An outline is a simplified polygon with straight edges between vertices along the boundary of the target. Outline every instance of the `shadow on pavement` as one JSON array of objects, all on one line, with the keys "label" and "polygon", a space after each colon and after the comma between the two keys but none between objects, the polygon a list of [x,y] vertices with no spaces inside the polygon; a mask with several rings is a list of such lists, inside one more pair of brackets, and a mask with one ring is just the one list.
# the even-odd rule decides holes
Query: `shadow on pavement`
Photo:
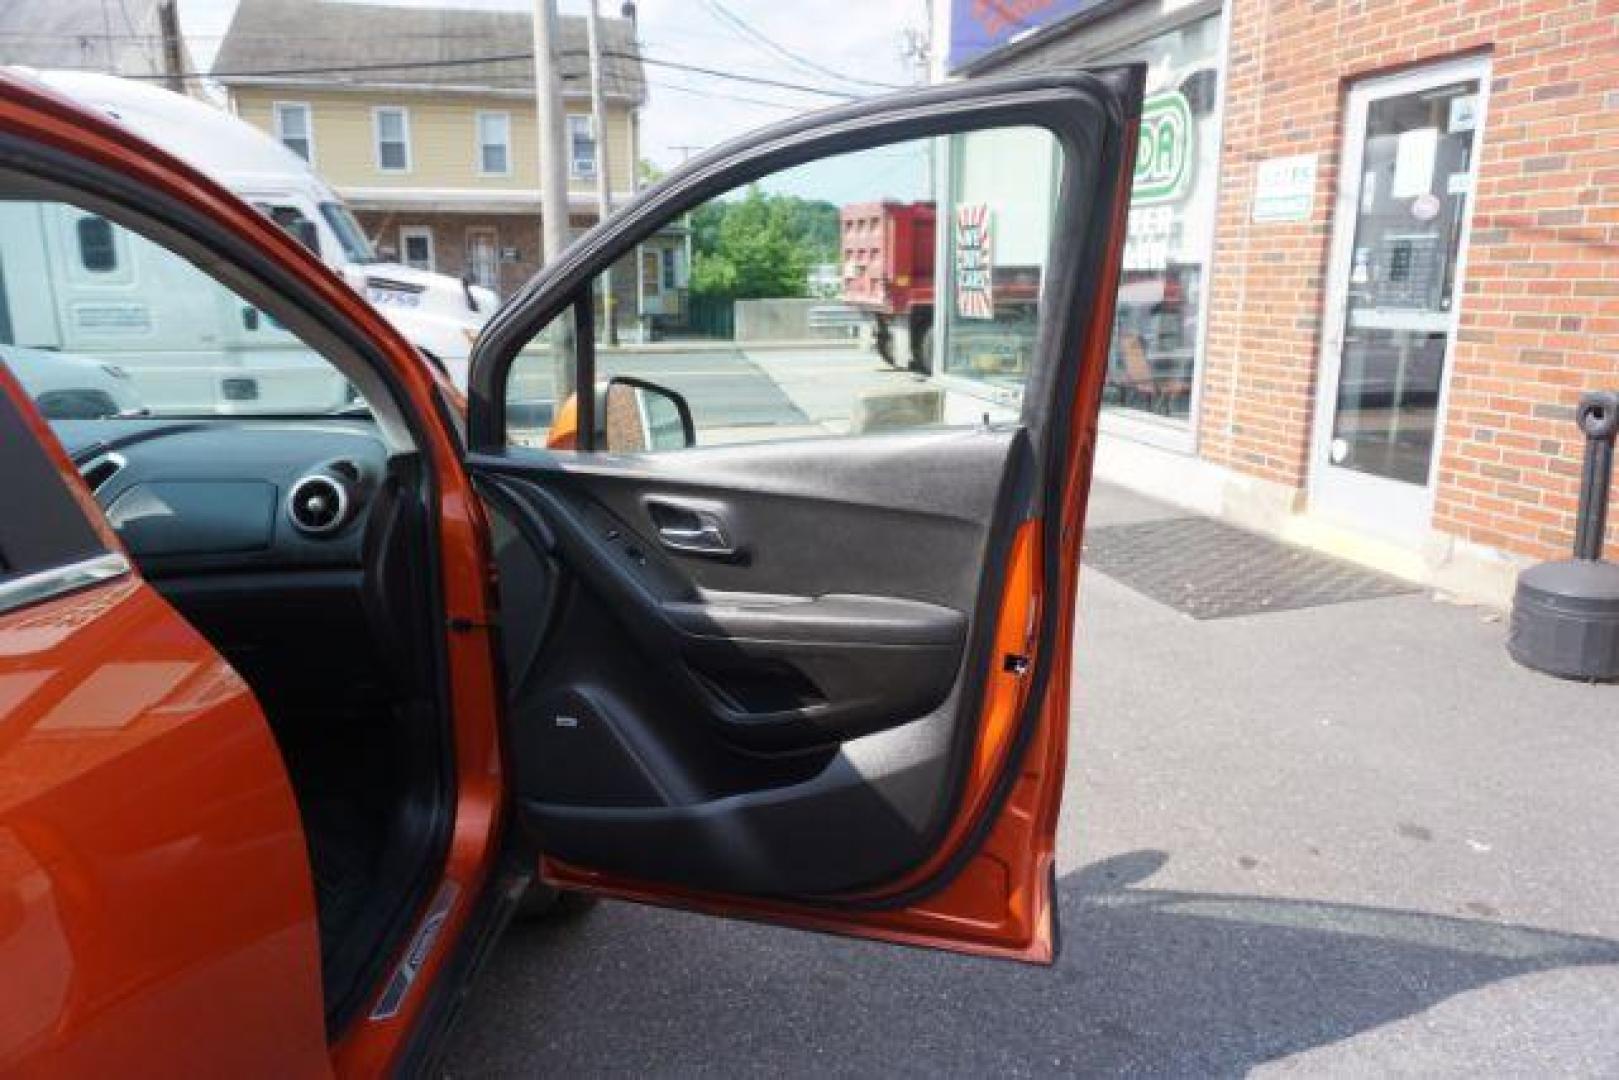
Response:
[{"label": "shadow on pavement", "polygon": [[1168,861],[1161,851],[1136,851],[1084,867],[1059,881],[1064,949],[1052,970],[789,933],[613,904],[575,928],[515,928],[495,956],[466,1011],[447,1062],[453,1074],[523,1071],[678,1074],[959,1075],[995,1072],[1236,1075],[1266,1061],[1333,1043],[1429,1008],[1450,997],[1517,976],[1569,967],[1619,963],[1619,942],[1414,912],[1305,901],[1154,889],[1141,884]]},{"label": "shadow on pavement", "polygon": [[1071,1015],[1081,1013],[1094,1041],[1077,1052],[1086,1069],[1156,1073],[1190,1070],[1235,1075],[1263,1062],[1333,1042],[1428,1009],[1446,998],[1515,976],[1567,967],[1619,963],[1619,941],[1416,912],[1264,897],[1185,892],[1139,887],[1168,860],[1161,851],[1137,851],[1082,868],[1059,882],[1065,943],[1059,970]]}]

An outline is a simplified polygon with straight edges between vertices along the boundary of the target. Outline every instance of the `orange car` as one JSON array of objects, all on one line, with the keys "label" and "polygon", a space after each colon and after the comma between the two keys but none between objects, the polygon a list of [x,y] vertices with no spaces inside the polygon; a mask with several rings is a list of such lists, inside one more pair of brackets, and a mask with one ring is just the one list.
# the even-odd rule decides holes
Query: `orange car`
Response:
[{"label": "orange car", "polygon": [[[155,146],[21,78],[0,74],[0,347],[117,359],[145,406],[76,414],[72,386],[45,421],[38,395],[0,368],[0,1073],[370,1074],[425,1067],[470,979],[516,909],[559,894],[601,895],[893,942],[1038,962],[1054,958],[1053,847],[1065,752],[1075,582],[1141,96],[1140,67],[932,87],[798,119],[696,160],[575,244],[497,313],[476,347],[466,405],[379,315],[276,224]],[[1033,366],[1015,421],[743,445],[695,443],[687,401],[656,382],[620,378],[578,400],[573,448],[520,445],[513,365],[547,325],[573,324],[561,353],[579,386],[597,385],[590,289],[594,276],[698,204],[795,165],[991,128],[1035,130],[1050,139],[1055,215]]]}]

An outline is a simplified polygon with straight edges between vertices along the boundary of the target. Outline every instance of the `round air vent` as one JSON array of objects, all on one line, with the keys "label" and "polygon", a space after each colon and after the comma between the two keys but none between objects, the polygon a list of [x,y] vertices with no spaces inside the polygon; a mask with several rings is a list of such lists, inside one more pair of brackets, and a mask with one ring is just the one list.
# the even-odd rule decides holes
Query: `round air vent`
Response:
[{"label": "round air vent", "polygon": [[288,497],[287,512],[296,528],[306,534],[316,536],[331,534],[341,528],[348,520],[351,504],[347,485],[331,475],[314,474],[302,478],[293,485]]}]

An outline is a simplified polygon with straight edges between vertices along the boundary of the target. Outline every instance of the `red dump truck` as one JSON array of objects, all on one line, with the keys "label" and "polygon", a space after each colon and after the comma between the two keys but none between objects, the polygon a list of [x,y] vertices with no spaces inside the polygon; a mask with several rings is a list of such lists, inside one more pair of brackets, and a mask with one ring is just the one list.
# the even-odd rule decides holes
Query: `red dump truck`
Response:
[{"label": "red dump truck", "polygon": [[[885,361],[897,368],[903,355],[909,368],[926,375],[936,308],[937,209],[934,201],[905,202],[888,200],[845,205],[841,210],[842,300],[871,317],[876,347]],[[985,376],[1022,376],[1034,338],[1042,273],[1039,265],[1003,264],[990,258],[986,243],[981,286],[976,290],[963,288],[956,299],[958,322],[953,324],[951,349],[959,365]],[[974,209],[981,215],[980,228],[987,238],[993,213],[989,206],[957,208],[963,218],[957,227],[971,230]]]},{"label": "red dump truck", "polygon": [[893,325],[897,320],[905,325],[910,368],[923,370],[929,333],[933,324],[936,209],[934,202],[904,202],[888,200],[845,205],[841,210],[842,300],[873,317],[876,347],[886,362],[897,367]]}]

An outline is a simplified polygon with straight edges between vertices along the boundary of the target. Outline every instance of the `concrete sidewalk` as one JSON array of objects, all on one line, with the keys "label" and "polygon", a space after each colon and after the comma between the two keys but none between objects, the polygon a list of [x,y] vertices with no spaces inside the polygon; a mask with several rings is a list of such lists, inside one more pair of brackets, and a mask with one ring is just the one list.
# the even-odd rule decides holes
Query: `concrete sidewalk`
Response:
[{"label": "concrete sidewalk", "polygon": [[[473,996],[448,1063],[451,1073],[731,1075],[1232,1075],[1249,1073],[1480,1075],[1619,1073],[1619,689],[1555,682],[1512,665],[1497,615],[1412,595],[1198,623],[1095,572],[1083,574],[1072,752],[1059,855],[1064,954],[1051,970],[884,947],[609,903],[575,927],[514,929]],[[1092,527],[1182,513],[1104,486],[1093,499]]]}]

